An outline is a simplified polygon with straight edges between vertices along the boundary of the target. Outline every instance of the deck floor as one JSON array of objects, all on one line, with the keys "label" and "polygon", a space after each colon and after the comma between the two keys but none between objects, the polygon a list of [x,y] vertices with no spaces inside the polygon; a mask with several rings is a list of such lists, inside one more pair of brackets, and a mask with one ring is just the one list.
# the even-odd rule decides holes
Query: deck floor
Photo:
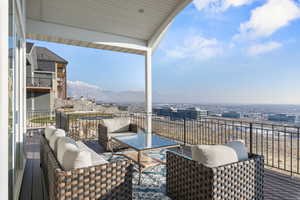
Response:
[{"label": "deck floor", "polygon": [[[27,159],[19,200],[49,200],[46,192],[45,186],[39,164],[39,139],[38,135],[33,137],[28,137],[25,146],[25,150]],[[296,178],[292,178],[289,176],[271,170],[265,169],[265,181],[264,190],[265,200],[300,200],[300,179]],[[103,148],[95,142],[88,142],[87,145],[95,151],[98,152],[103,152]]]}]

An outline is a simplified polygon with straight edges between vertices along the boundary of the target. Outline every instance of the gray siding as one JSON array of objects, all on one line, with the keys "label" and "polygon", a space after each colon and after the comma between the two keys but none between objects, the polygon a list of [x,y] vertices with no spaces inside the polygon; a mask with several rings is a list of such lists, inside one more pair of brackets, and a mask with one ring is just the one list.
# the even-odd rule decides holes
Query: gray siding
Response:
[{"label": "gray siding", "polygon": [[32,72],[31,68],[32,66],[31,65],[27,65],[26,68],[26,77],[31,77],[32,76],[31,72]]},{"label": "gray siding", "polygon": [[26,105],[27,109],[26,107],[27,111],[31,111],[32,109],[32,99],[31,92],[29,91],[27,91],[27,92],[26,96],[27,94],[26,99],[26,103],[27,107]]},{"label": "gray siding", "polygon": [[52,74],[50,73],[41,73],[35,72],[34,75],[34,77],[41,78],[47,78],[52,79]]},{"label": "gray siding", "polygon": [[37,63],[38,64],[37,71],[48,71],[55,72],[55,62],[51,61],[42,60],[38,60]]},{"label": "gray siding", "polygon": [[46,92],[40,92],[38,93],[34,93],[35,99],[34,103],[35,105],[35,110],[50,110],[50,93]]},{"label": "gray siding", "polygon": [[34,110],[39,111],[43,111],[48,110],[46,111],[50,110],[50,93],[48,92],[27,92],[27,108],[28,110],[32,110],[33,107],[32,102],[32,98],[34,98]]}]

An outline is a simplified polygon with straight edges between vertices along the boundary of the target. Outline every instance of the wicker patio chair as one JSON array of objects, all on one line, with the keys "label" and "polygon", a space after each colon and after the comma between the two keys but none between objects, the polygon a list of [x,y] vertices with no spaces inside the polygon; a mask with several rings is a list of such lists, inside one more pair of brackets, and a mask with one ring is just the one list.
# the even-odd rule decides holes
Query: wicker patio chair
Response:
[{"label": "wicker patio chair", "polygon": [[[107,119],[103,120],[102,121],[98,126],[98,143],[104,147],[106,151],[119,151],[117,150],[128,148],[128,146],[124,144],[119,143],[111,138],[113,136],[125,136],[134,135],[134,134],[139,132],[143,132],[143,130],[139,128],[136,124],[130,123],[130,119],[128,118],[115,118],[111,119]],[[124,120],[126,122],[119,123],[119,122]]]},{"label": "wicker patio chair", "polygon": [[73,199],[83,199],[116,200],[114,199],[123,200],[128,200],[132,199],[132,187],[133,167],[130,160],[126,160],[122,161],[112,162],[105,164],[89,167],[77,169],[69,170],[66,171],[62,169],[51,151],[48,156],[48,188],[49,196],[50,200]]},{"label": "wicker patio chair", "polygon": [[178,200],[199,200],[263,200],[264,168],[264,160],[262,156],[254,155],[255,154],[249,155],[249,160],[234,163],[223,166],[212,168],[207,167],[193,160],[188,156],[176,152],[168,151],[167,154],[167,162],[166,166],[167,172],[166,179],[167,195],[173,199]]},{"label": "wicker patio chair", "polygon": [[82,168],[79,169],[65,170],[61,167],[53,151],[44,135],[42,135],[40,141],[40,160],[46,187],[50,200],[73,199],[106,199],[110,200],[114,199],[127,200],[132,199],[132,188],[133,168],[132,161],[128,160],[112,162],[105,164]]}]

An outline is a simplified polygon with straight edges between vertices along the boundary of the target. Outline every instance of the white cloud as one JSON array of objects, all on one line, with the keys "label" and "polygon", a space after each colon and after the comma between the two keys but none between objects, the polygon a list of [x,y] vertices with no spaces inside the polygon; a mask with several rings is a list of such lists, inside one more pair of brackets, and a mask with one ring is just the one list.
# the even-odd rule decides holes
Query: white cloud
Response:
[{"label": "white cloud", "polygon": [[99,89],[101,88],[95,85],[88,84],[88,83],[76,80],[77,81],[72,81],[68,80],[67,83],[69,86],[76,87],[82,87],[94,89]]},{"label": "white cloud", "polygon": [[215,39],[208,39],[203,37],[199,35],[191,35],[184,39],[182,43],[178,45],[173,48],[168,47],[170,48],[165,49],[167,56],[179,59],[190,58],[196,60],[203,60],[217,56],[222,54],[223,51],[221,46],[217,40]]},{"label": "white cloud", "polygon": [[208,10],[216,12],[219,12],[224,11],[231,7],[237,7],[249,4],[257,0],[195,0],[193,1],[195,6],[198,10]]},{"label": "white cloud", "polygon": [[238,39],[255,39],[261,37],[266,37],[271,35],[275,32],[281,28],[286,26],[292,21],[300,17],[300,8],[298,4],[292,0],[268,0],[267,3],[259,7],[258,7],[251,11],[251,15],[250,20],[240,25],[240,33],[233,38]]},{"label": "white cloud", "polygon": [[260,54],[263,54],[277,49],[281,47],[282,45],[281,43],[275,42],[267,42],[269,43],[258,44],[250,46],[247,50],[247,53],[252,56]]}]

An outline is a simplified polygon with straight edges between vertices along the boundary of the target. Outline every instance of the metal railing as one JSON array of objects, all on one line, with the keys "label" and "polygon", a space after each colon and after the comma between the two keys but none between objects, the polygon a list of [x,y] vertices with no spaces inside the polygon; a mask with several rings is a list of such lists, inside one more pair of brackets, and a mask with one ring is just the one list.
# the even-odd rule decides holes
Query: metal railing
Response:
[{"label": "metal railing", "polygon": [[37,77],[26,77],[26,86],[39,87],[50,87],[51,89],[52,85],[52,78],[47,78],[41,77],[35,76]]},{"label": "metal railing", "polygon": [[[195,145],[196,144],[223,144],[229,141],[236,140],[243,140],[248,148],[248,151],[256,154],[263,155],[265,159],[265,165],[273,168],[287,172],[291,175],[300,175],[300,127],[290,126],[281,124],[231,119],[225,118],[209,118],[195,119],[175,118],[172,116],[159,116],[153,115],[152,120],[152,132],[173,140],[179,141],[183,144]],[[146,115],[143,113],[123,114],[107,114],[91,112],[89,113],[69,113],[57,112],[55,117],[57,128],[61,128],[67,131],[69,135],[78,140],[98,139],[98,126],[103,118],[122,117],[130,117],[132,122],[136,124],[142,129],[146,130]]]},{"label": "metal railing", "polygon": [[40,110],[38,111],[27,111],[26,126],[28,129],[35,128],[44,128],[47,126],[51,125],[55,125],[55,112],[47,110]]},{"label": "metal railing", "polygon": [[57,111],[56,114],[56,127],[65,130],[69,136],[76,140],[93,140],[98,138],[98,126],[102,119],[106,118],[119,117],[129,117],[129,115],[125,113],[115,114],[108,113],[92,112],[63,112]]},{"label": "metal railing", "polygon": [[291,175],[296,174],[300,175],[300,128],[295,126],[289,126],[281,124],[269,123],[262,122],[241,120],[218,118],[204,118],[199,120],[187,119],[177,119],[173,117],[165,117],[153,116],[152,122],[153,132],[166,137],[178,140],[185,144],[223,144],[229,141],[236,140],[244,140],[249,152],[261,155],[263,155],[265,159],[265,165],[274,168],[288,172]]}]

